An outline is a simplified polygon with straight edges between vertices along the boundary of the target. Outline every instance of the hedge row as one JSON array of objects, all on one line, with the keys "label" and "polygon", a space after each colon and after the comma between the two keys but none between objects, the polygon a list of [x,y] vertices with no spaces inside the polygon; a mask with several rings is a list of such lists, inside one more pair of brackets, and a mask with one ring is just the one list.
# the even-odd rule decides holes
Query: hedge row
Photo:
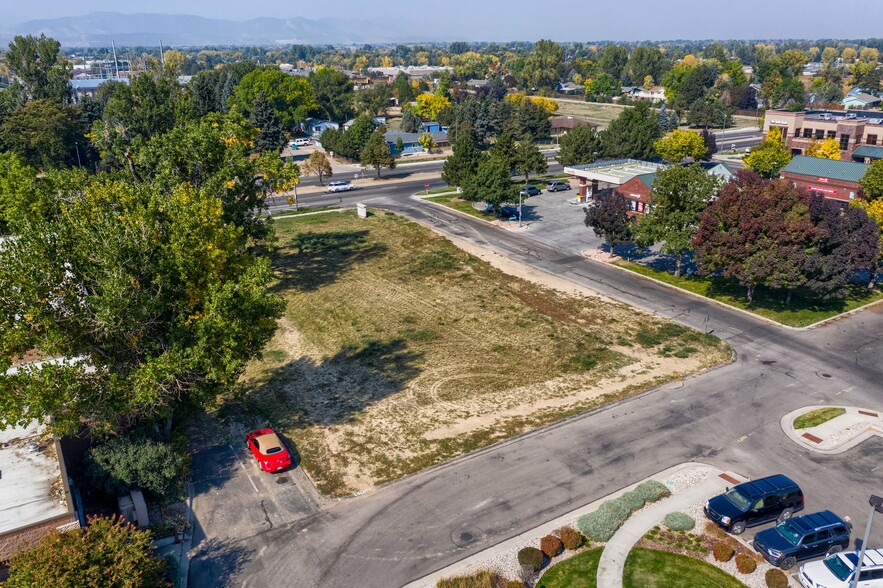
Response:
[{"label": "hedge row", "polygon": [[647,503],[654,502],[671,495],[669,489],[662,483],[653,480],[649,480],[639,484],[634,490],[625,493],[616,499],[603,502],[595,512],[585,515],[578,520],[577,525],[580,531],[592,540],[599,542],[607,542],[618,529],[622,526],[632,513],[640,509]]}]

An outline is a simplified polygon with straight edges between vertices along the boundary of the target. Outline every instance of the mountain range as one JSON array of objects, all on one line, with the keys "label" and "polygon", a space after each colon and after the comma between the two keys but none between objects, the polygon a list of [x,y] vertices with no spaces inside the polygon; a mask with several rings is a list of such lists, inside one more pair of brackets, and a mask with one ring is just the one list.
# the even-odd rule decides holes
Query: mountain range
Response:
[{"label": "mountain range", "polygon": [[304,44],[350,44],[407,42],[420,40],[427,41],[426,34],[405,21],[374,21],[340,18],[323,18],[314,20],[300,17],[290,18],[275,18],[265,17],[242,21],[223,20],[190,15],[156,14],[126,14],[111,12],[96,12],[88,15],[29,21],[16,25],[0,25],[0,42],[7,43],[16,35],[43,33],[58,40],[66,47],[109,47],[112,40],[118,46],[157,46],[161,40],[167,46],[241,45]]}]

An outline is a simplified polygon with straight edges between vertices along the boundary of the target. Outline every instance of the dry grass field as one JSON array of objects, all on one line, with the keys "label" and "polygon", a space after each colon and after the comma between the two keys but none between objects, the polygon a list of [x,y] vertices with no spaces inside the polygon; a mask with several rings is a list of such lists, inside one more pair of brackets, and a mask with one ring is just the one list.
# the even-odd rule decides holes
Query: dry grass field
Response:
[{"label": "dry grass field", "polygon": [[252,363],[244,377],[245,399],[225,407],[252,424],[267,422],[281,429],[299,450],[303,466],[323,493],[340,496],[363,490],[505,438],[718,363],[730,357],[727,348],[715,338],[640,313],[623,305],[595,297],[567,295],[503,272],[425,228],[388,212],[375,211],[365,220],[347,212],[277,220],[278,248],[274,260],[278,280],[274,289],[288,302],[285,314],[261,361]]},{"label": "dry grass field", "polygon": [[[606,104],[586,102],[575,99],[564,99],[556,98],[560,108],[554,114],[558,116],[574,116],[599,125],[599,130],[605,129],[611,121],[619,115],[626,106],[615,104]],[[755,117],[733,116],[734,126],[729,128],[757,128],[757,122]]]}]

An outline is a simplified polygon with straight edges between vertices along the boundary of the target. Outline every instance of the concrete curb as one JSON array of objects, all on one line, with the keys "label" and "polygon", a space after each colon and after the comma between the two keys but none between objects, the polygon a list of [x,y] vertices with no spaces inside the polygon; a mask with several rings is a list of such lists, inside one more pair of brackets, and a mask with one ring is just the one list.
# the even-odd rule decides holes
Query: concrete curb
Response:
[{"label": "concrete curb", "polygon": [[585,259],[597,263],[604,263],[609,266],[638,277],[680,292],[697,299],[709,302],[719,306],[742,314],[781,328],[797,332],[801,332],[820,327],[826,324],[849,316],[879,304],[883,304],[883,299],[871,302],[851,310],[822,320],[803,327],[794,327],[780,323],[774,320],[702,295],[693,292],[615,264],[608,262],[602,262],[589,258]]},{"label": "concrete curb", "polygon": [[696,468],[709,468],[717,472],[735,475],[730,472],[724,472],[718,468],[701,462],[686,462],[670,467],[592,502],[582,506],[534,528],[489,547],[424,577],[406,584],[403,588],[435,588],[438,579],[462,574],[472,565],[488,559],[495,554],[509,551],[526,539],[548,534],[580,516],[595,511],[602,502],[619,497],[626,492],[631,490],[643,481],[650,479],[665,478],[684,470]]},{"label": "concrete curb", "polygon": [[[883,437],[883,419],[881,419],[879,411],[842,405],[812,405],[797,409],[786,414],[780,420],[780,426],[787,437],[796,444],[812,452],[827,455],[835,455],[843,453],[849,450],[874,436]],[[819,429],[840,431],[844,428],[827,427],[833,420],[814,427],[798,430],[793,427],[794,420],[801,415],[820,408],[842,408],[848,411],[844,416],[852,416],[852,425],[866,421],[866,426],[865,430],[848,439],[829,448],[819,447],[816,443],[803,436],[807,434],[819,439],[815,434]],[[859,411],[876,413],[878,417],[858,415]]]}]

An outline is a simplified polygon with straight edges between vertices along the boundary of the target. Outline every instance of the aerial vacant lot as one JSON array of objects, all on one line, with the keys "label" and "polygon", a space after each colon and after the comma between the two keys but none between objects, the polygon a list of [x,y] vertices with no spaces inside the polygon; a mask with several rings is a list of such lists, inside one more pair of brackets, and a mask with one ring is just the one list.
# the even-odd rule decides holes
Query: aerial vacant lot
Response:
[{"label": "aerial vacant lot", "polygon": [[[599,130],[606,128],[611,121],[617,117],[627,106],[616,104],[607,104],[587,102],[576,99],[565,99],[555,98],[559,105],[558,109],[554,114],[558,116],[575,116],[599,125]],[[753,117],[739,116],[733,116],[733,128],[757,128],[757,119]]]},{"label": "aerial vacant lot", "polygon": [[278,248],[274,260],[278,281],[274,289],[288,302],[285,314],[261,361],[251,364],[243,380],[249,395],[243,405],[253,421],[269,421],[297,445],[304,466],[322,492],[336,496],[356,492],[597,405],[726,360],[730,352],[716,339],[642,314],[623,305],[594,297],[566,295],[504,273],[423,227],[380,210],[363,220],[350,212],[277,220]]}]

